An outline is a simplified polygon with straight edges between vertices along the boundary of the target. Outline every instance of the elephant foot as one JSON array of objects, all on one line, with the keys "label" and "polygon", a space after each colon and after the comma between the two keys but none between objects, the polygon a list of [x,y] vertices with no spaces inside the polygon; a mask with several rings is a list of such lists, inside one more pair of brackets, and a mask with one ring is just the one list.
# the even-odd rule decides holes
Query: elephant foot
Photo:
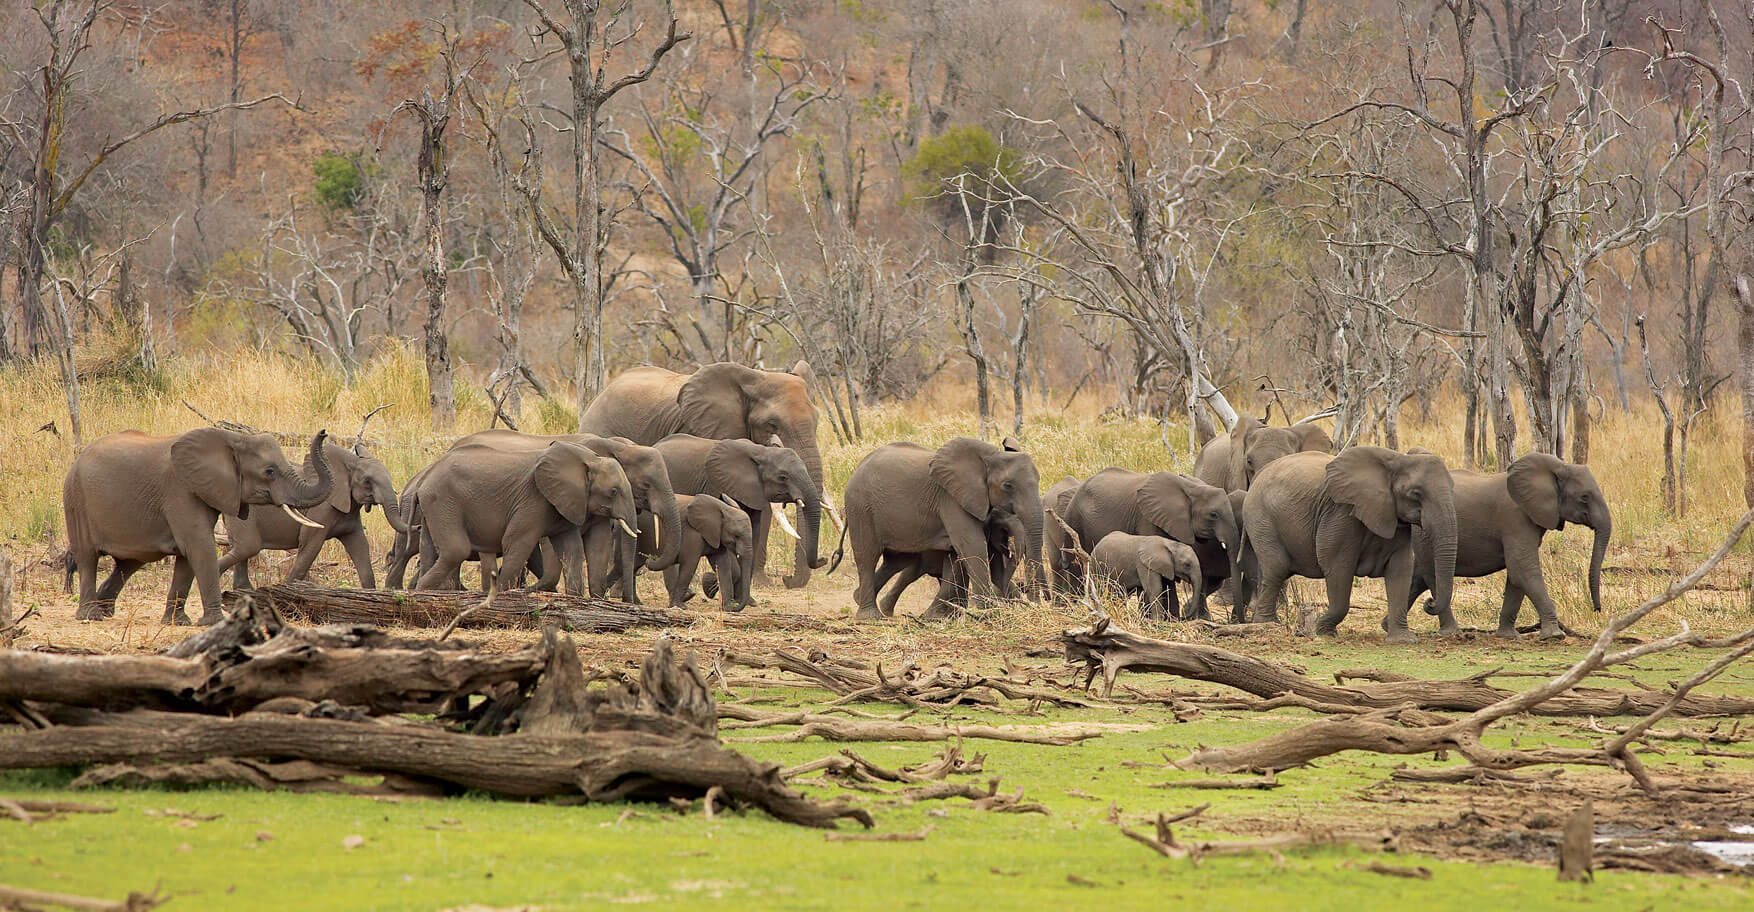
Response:
[{"label": "elephant foot", "polygon": [[1418,637],[1409,629],[1403,627],[1387,631],[1385,635],[1385,642],[1392,644],[1413,644],[1418,642]]},{"label": "elephant foot", "polygon": [[1314,634],[1321,637],[1330,638],[1336,638],[1338,635],[1337,625],[1319,624],[1314,629]]},{"label": "elephant foot", "polygon": [[719,581],[716,573],[710,572],[706,572],[701,579],[702,589],[708,598],[717,597],[719,590]]},{"label": "elephant foot", "polygon": [[106,616],[100,606],[81,606],[76,612],[75,619],[81,621],[94,621],[103,620]]},{"label": "elephant foot", "polygon": [[1492,635],[1500,639],[1515,641],[1521,636],[1515,626],[1499,626]]},{"label": "elephant foot", "polygon": [[1428,615],[1433,616],[1437,616],[1441,613],[1436,604],[1434,598],[1427,598],[1423,606],[1423,611]]},{"label": "elephant foot", "polygon": [[955,607],[946,605],[933,605],[919,616],[920,620],[930,622],[947,622],[954,621],[958,616],[959,612]]},{"label": "elephant foot", "polygon": [[874,606],[862,606],[857,611],[855,615],[855,620],[868,621],[883,620],[885,616]]},{"label": "elephant foot", "polygon": [[798,575],[788,576],[783,579],[783,583],[787,589],[795,589],[802,588],[808,583],[809,575],[800,574]]},{"label": "elephant foot", "polygon": [[[1280,622],[1279,612],[1276,609],[1272,610],[1254,612],[1253,621],[1257,623],[1272,623],[1276,624]],[[1241,623],[1242,612],[1233,612],[1233,622]]]},{"label": "elephant foot", "polygon": [[164,623],[171,626],[194,626],[194,622],[189,617],[185,611],[179,609],[165,619]]},{"label": "elephant foot", "polygon": [[1453,622],[1446,625],[1440,626],[1439,634],[1446,637],[1461,637],[1465,635],[1460,625]]},{"label": "elephant foot", "polygon": [[216,624],[223,620],[223,612],[216,608],[204,611],[197,624],[204,627]]},{"label": "elephant foot", "polygon": [[1551,627],[1543,623],[1539,636],[1540,641],[1555,642],[1566,640],[1566,634],[1563,628],[1555,622]]}]

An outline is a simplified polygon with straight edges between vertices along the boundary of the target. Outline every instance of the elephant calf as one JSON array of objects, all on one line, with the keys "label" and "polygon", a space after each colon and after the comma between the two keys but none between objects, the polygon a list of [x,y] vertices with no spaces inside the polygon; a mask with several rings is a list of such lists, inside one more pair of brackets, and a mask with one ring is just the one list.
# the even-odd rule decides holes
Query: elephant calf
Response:
[{"label": "elephant calf", "polygon": [[[750,580],[744,570],[754,547],[754,532],[749,517],[735,502],[712,495],[675,495],[681,516],[681,531],[678,536],[678,559],[663,570],[670,606],[681,609],[691,595],[690,588],[701,560],[707,558],[714,570],[722,609],[728,612],[740,612],[751,603]],[[652,550],[656,543],[651,539],[655,524],[650,516],[642,518],[639,543],[642,551]]]},{"label": "elephant calf", "polygon": [[[1541,638],[1563,639],[1564,631],[1544,582],[1540,561],[1540,546],[1546,531],[1563,529],[1567,521],[1586,526],[1595,531],[1587,582],[1593,609],[1601,612],[1600,585],[1601,569],[1612,530],[1612,517],[1606,500],[1589,469],[1544,453],[1531,453],[1514,461],[1505,473],[1485,474],[1462,470],[1453,471],[1458,532],[1455,576],[1475,578],[1506,570],[1503,600],[1496,635],[1505,638],[1517,637],[1516,621],[1525,595],[1533,603],[1539,619]],[[1411,595],[1414,600],[1430,588],[1434,575],[1431,539],[1421,532],[1415,535],[1415,564]]]},{"label": "elephant calf", "polygon": [[[1198,555],[1188,545],[1156,535],[1138,535],[1118,531],[1107,534],[1090,553],[1090,565],[1087,571],[1093,578],[1106,581],[1128,596],[1139,595],[1142,613],[1151,620],[1188,619],[1204,616],[1205,588]],[[1179,579],[1190,587],[1189,610],[1185,616],[1181,613],[1175,585]]]},{"label": "elephant calf", "polygon": [[[921,618],[927,620],[947,620],[966,610],[969,588],[965,565],[946,550],[922,553],[885,552],[878,568],[876,588],[881,592],[891,577],[897,581],[879,601],[879,609],[885,617],[892,617],[900,597],[911,584],[923,576],[931,576],[939,580],[939,588]],[[1004,511],[994,510],[986,526],[989,568],[993,585],[1001,598],[1014,598],[1019,596],[1014,574],[1023,557],[1028,535],[1027,529],[1017,517]]]}]

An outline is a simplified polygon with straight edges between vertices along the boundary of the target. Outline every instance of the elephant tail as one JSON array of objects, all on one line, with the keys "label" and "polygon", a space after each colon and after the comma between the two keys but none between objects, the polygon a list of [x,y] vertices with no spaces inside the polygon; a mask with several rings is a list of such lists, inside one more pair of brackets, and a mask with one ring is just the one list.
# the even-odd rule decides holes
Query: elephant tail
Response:
[{"label": "elephant tail", "polygon": [[840,524],[840,533],[836,548],[831,560],[827,566],[826,573],[833,574],[838,567],[844,556],[845,545],[847,533],[846,528],[846,524],[844,522]]}]

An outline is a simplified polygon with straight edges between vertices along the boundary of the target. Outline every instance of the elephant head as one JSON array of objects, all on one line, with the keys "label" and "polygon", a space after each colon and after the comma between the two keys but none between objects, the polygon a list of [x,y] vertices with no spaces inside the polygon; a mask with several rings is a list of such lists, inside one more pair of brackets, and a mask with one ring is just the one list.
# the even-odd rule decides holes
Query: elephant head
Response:
[{"label": "elephant head", "polygon": [[1229,493],[1192,477],[1168,472],[1151,473],[1141,485],[1136,496],[1141,517],[1171,539],[1190,545],[1202,540],[1217,542],[1234,567],[1240,547],[1241,527]]},{"label": "elephant head", "polygon": [[1188,545],[1158,536],[1137,536],[1137,574],[1144,586],[1148,605],[1155,605],[1162,594],[1158,586],[1158,579],[1165,586],[1173,586],[1178,579],[1188,581],[1190,588],[1190,601],[1186,614],[1190,617],[1200,616],[1205,604],[1204,581],[1197,556]]},{"label": "elephant head", "polygon": [[805,378],[796,373],[766,371],[723,361],[701,367],[679,388],[676,399],[680,410],[680,431],[697,436],[718,439],[741,438],[764,443],[777,437],[781,445],[796,452],[819,488],[823,484],[822,463],[816,435],[817,418]]},{"label": "elephant head", "polygon": [[723,439],[714,444],[706,459],[704,468],[708,482],[715,491],[725,494],[749,510],[761,510],[772,504],[799,504],[799,528],[793,529],[778,508],[773,516],[786,532],[798,538],[793,576],[786,578],[787,587],[796,588],[807,582],[811,570],[820,568],[827,562],[818,556],[818,533],[823,506],[820,488],[800,455],[787,447],[766,446],[744,439]]},{"label": "elephant head", "polygon": [[[929,471],[934,482],[966,512],[986,525],[995,510],[1010,515],[1021,521],[1025,533],[1024,556],[1032,583],[1039,586],[1045,582],[1042,557],[1044,515],[1039,488],[1039,476],[1032,458],[1011,444],[1001,447],[971,438],[959,437],[944,444],[929,459]],[[982,590],[991,586],[991,579],[974,581]]]},{"label": "elephant head", "polygon": [[752,560],[754,549],[753,529],[747,514],[733,501],[715,496],[703,495],[691,498],[685,513],[685,523],[700,536],[708,551],[714,554],[713,563],[727,610],[738,611],[751,603],[750,589],[751,581],[746,569]]},{"label": "elephant head", "polygon": [[674,564],[679,555],[682,518],[679,513],[677,498],[662,454],[656,448],[635,444],[623,438],[589,437],[580,439],[581,444],[595,452],[614,458],[621,466],[631,487],[636,509],[650,513],[656,520],[657,554],[651,556],[646,563],[647,570],[659,570]]},{"label": "elephant head", "polygon": [[597,518],[613,521],[623,533],[637,538],[637,517],[630,485],[621,467],[615,460],[574,444],[557,441],[545,448],[537,458],[533,471],[535,485],[541,494],[567,522],[582,526]]},{"label": "elephant head", "polygon": [[402,515],[401,506],[387,466],[371,455],[359,443],[350,449],[330,444],[324,447],[331,471],[336,480],[328,498],[329,505],[341,514],[351,513],[357,507],[368,512],[374,505],[382,507],[387,521],[396,532],[407,534],[409,529]]},{"label": "elephant head", "polygon": [[1525,455],[1512,463],[1507,470],[1507,487],[1512,498],[1532,522],[1546,531],[1562,529],[1567,521],[1584,525],[1595,531],[1587,585],[1594,611],[1601,612],[1600,587],[1601,569],[1612,530],[1612,519],[1609,507],[1593,475],[1587,466],[1565,462],[1549,454],[1536,452]]},{"label": "elephant head", "polygon": [[329,462],[323,456],[327,431],[319,431],[312,441],[305,463],[315,471],[316,481],[306,481],[287,460],[276,439],[271,434],[244,434],[212,427],[192,430],[179,436],[170,447],[173,471],[195,496],[220,513],[246,519],[251,505],[279,506],[304,525],[313,524],[295,510],[314,507],[330,496],[334,481]]},{"label": "elephant head", "polygon": [[1457,551],[1457,527],[1453,480],[1441,458],[1427,454],[1405,454],[1379,447],[1361,446],[1348,449],[1327,463],[1325,484],[1329,500],[1350,506],[1355,517],[1374,535],[1383,538],[1393,538],[1402,524],[1421,527],[1431,542],[1434,578],[1431,585],[1435,607],[1446,612],[1450,606]]},{"label": "elephant head", "polygon": [[1325,431],[1315,424],[1301,424],[1285,428],[1267,426],[1251,416],[1239,416],[1229,435],[1229,471],[1230,487],[1246,489],[1259,471],[1274,460],[1295,452],[1306,451],[1329,452],[1333,442]]}]

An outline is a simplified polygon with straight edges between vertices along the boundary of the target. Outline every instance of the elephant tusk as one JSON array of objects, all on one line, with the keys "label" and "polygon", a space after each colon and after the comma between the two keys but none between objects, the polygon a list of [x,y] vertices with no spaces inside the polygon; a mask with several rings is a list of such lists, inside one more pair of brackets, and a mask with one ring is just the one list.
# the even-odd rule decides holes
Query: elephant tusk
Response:
[{"label": "elephant tusk", "polygon": [[661,529],[662,523],[661,518],[654,514],[653,519],[653,540],[652,553],[657,554],[662,554]]},{"label": "elephant tusk", "polygon": [[637,531],[630,526],[623,520],[617,518],[616,522],[623,532],[629,536],[637,539],[638,535]]},{"label": "elephant tusk", "polygon": [[773,510],[773,516],[780,527],[789,535],[795,539],[801,540],[801,536],[798,532],[787,519],[783,509]]},{"label": "elephant tusk", "polygon": [[321,524],[315,522],[306,517],[301,513],[288,505],[282,504],[282,508],[288,516],[298,523],[304,526],[317,529],[324,528]]}]

